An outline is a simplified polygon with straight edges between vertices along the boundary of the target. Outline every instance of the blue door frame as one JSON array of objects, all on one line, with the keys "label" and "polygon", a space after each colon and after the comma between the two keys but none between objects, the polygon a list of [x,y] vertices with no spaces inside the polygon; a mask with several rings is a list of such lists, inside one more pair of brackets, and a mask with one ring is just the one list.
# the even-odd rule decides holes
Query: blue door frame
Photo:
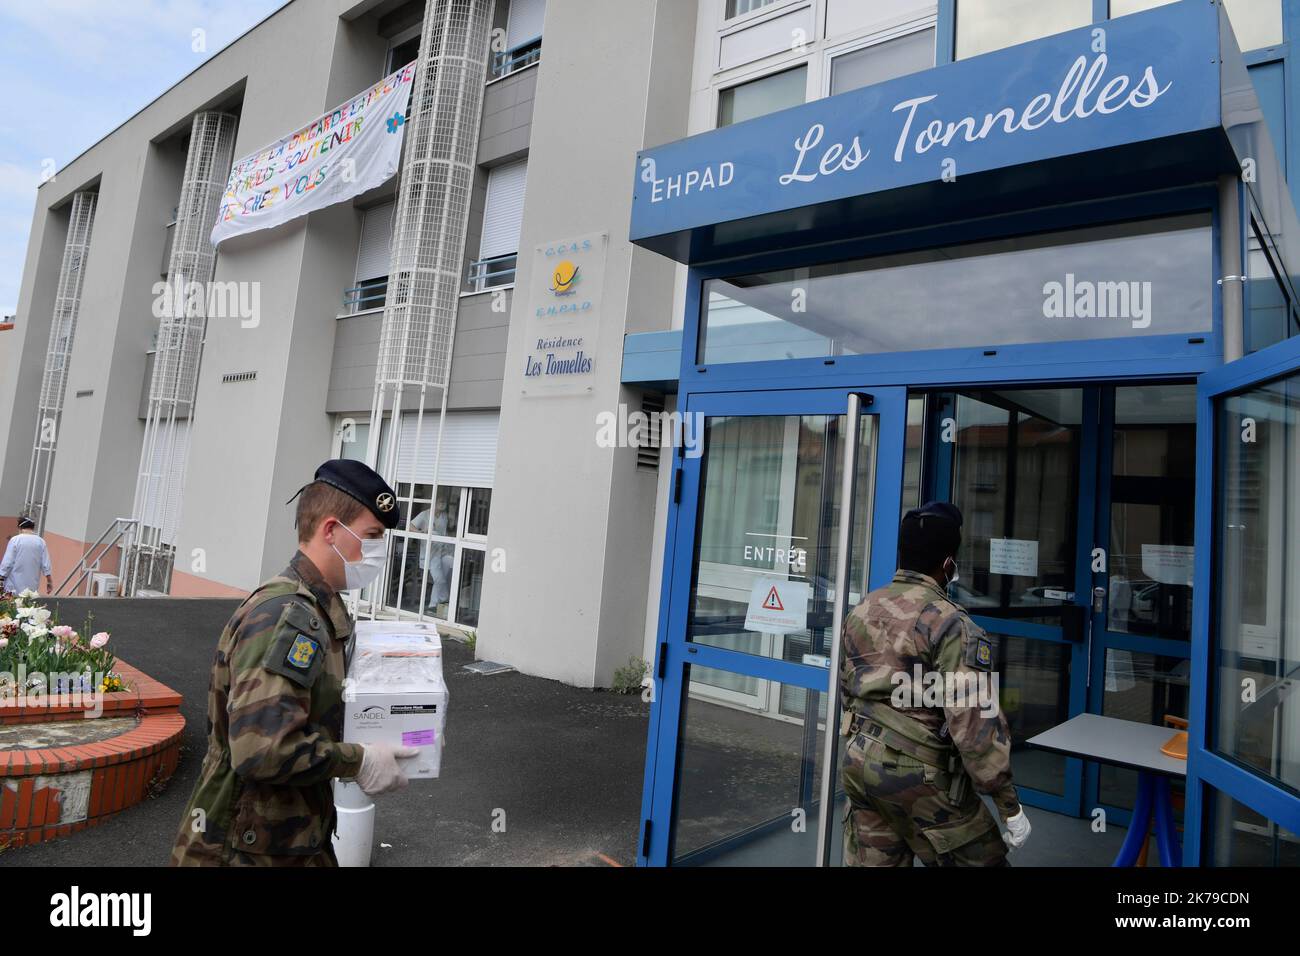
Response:
[{"label": "blue door frame", "polygon": [[[670,515],[655,671],[638,860],[638,865],[667,865],[670,860],[683,701],[690,685],[686,674],[690,665],[708,667],[825,693],[830,690],[830,673],[824,668],[698,644],[686,640],[694,566],[695,539],[703,456],[689,457],[679,452],[674,464],[674,515]],[[845,415],[851,391],[872,396],[862,415],[879,418],[875,454],[875,488],[868,583],[871,588],[883,586],[893,575],[902,491],[902,470],[906,428],[906,388],[865,386],[850,388],[692,394],[681,411],[705,417]]]},{"label": "blue door frame", "polygon": [[1213,751],[1215,715],[1211,712],[1211,689],[1219,693],[1217,674],[1209,669],[1215,641],[1213,588],[1217,582],[1215,555],[1217,545],[1215,508],[1216,412],[1223,398],[1300,370],[1300,338],[1293,338],[1203,374],[1198,383],[1197,410],[1197,492],[1193,603],[1191,729],[1189,736],[1184,866],[1197,865],[1214,850],[1205,836],[1212,822],[1212,796],[1219,791],[1292,832],[1300,832],[1300,799],[1294,794]]},{"label": "blue door frame", "polygon": [[[900,502],[907,389],[936,390],[1035,384],[1072,385],[1193,379],[1222,364],[1222,294],[1216,285],[1212,290],[1212,329],[1206,334],[1003,346],[993,349],[922,348],[914,352],[707,365],[697,363],[706,280],[780,268],[793,268],[885,252],[879,239],[840,244],[833,249],[801,250],[691,268],[687,275],[678,409],[713,414],[842,414],[850,391],[869,392],[878,399],[869,412],[882,415],[871,571],[872,587],[889,580],[896,551],[898,509],[887,519],[880,492],[896,485]],[[827,686],[800,665],[690,644],[684,640],[696,521],[699,462],[677,449],[667,516],[650,719],[637,865],[668,864],[685,665],[692,663],[818,690]],[[1214,187],[1204,185],[1095,202],[1085,206],[1032,210],[989,221],[922,230],[889,241],[888,251],[974,241],[982,238],[1202,210],[1211,211],[1212,273],[1208,282],[1223,274],[1220,252],[1221,226]],[[1050,794],[1028,795],[1034,803],[1069,814],[1082,812],[1077,802]],[[1207,479],[1197,461],[1197,542],[1201,541]],[[1206,589],[1197,577],[1192,627],[1205,621],[1198,608]],[[1085,784],[1081,762],[1071,760],[1070,779]],[[1187,828],[1199,808],[1188,787]],[[884,439],[893,421],[897,423],[896,453]],[[1083,710],[1083,692],[1072,687],[1071,708]],[[1087,666],[1086,652],[1074,649],[1071,667]],[[1206,438],[1198,415],[1198,450]],[[1090,570],[1087,560],[1077,565],[1080,578]],[[1077,785],[1067,793],[1096,794]],[[1185,852],[1195,852],[1196,841],[1187,839]]]}]

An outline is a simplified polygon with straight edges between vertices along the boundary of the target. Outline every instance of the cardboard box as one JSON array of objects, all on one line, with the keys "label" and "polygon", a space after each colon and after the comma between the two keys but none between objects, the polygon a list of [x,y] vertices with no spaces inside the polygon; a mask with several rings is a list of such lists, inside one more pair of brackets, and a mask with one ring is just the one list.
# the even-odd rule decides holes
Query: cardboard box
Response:
[{"label": "cardboard box", "polygon": [[443,679],[440,638],[434,625],[393,622],[361,622],[357,623],[356,640],[344,693],[345,711],[344,741],[363,744],[380,742],[395,746],[412,746],[420,749],[420,755],[402,763],[410,780],[437,778],[440,772],[445,722],[449,695]]}]

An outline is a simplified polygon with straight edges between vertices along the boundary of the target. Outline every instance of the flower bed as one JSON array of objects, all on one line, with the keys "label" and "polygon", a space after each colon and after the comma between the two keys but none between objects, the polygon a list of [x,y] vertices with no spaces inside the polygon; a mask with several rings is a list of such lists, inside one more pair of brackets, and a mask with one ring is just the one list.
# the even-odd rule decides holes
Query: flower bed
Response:
[{"label": "flower bed", "polygon": [[0,694],[0,849],[41,842],[96,825],[137,803],[161,786],[176,769],[185,721],[180,712],[181,695],[113,656],[107,649],[108,634],[97,634],[85,643],[73,628],[65,628],[29,594],[0,598],[0,623],[6,644],[0,648],[0,678],[9,677]]},{"label": "flower bed", "polygon": [[68,625],[59,623],[56,615],[36,600],[38,596],[34,591],[25,591],[18,595],[0,594],[0,700],[15,697],[72,694],[90,695],[128,690],[119,671],[114,670],[115,656],[107,647],[111,636],[106,632],[97,632],[87,639],[82,636],[91,632],[92,619],[88,617],[81,632]]}]

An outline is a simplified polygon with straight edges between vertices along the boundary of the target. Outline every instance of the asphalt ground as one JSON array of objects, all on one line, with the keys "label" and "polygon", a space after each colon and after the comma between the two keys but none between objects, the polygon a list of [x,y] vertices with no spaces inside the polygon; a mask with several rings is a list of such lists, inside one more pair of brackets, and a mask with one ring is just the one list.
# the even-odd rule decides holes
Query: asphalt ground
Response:
[{"label": "asphalt ground", "polygon": [[[573,688],[554,681],[511,673],[483,677],[462,669],[474,659],[467,646],[444,640],[444,670],[449,696],[441,777],[411,784],[406,791],[377,798],[374,866],[631,865],[635,862],[649,706],[638,696]],[[0,866],[158,866],[166,863],[204,753],[209,668],[218,636],[237,601],[168,599],[53,601],[62,622],[81,628],[88,609],[94,614],[93,630],[109,630],[118,656],[181,693],[186,724],[181,762],[170,783],[160,793],[104,823],[59,841],[0,852]]]},{"label": "asphalt ground", "polygon": [[[446,639],[443,654],[449,702],[441,776],[378,798],[372,866],[630,866],[635,862],[649,705],[638,696],[573,688],[554,681],[512,673],[484,677],[463,670],[474,658],[467,646]],[[181,693],[186,726],[179,768],[165,789],[109,821],[59,841],[0,852],[0,867],[162,866],[166,863],[206,748],[206,700],[210,663],[219,633],[238,601],[166,599],[51,601],[63,622],[81,628],[87,613],[94,613],[92,631],[109,630],[118,656]],[[690,849],[733,834],[799,805],[799,778],[805,774],[801,727],[693,700],[684,729],[678,842]],[[1125,832],[1120,826],[1095,834],[1087,821],[1031,808],[1034,837],[1013,859],[1017,866],[1106,866],[1113,857]],[[734,865],[748,862],[740,854],[729,861]]]}]

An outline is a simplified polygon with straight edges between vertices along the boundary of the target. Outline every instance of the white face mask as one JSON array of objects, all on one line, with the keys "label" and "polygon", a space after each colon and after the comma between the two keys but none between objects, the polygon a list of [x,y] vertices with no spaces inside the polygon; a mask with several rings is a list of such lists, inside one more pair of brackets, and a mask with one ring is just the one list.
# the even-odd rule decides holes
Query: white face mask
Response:
[{"label": "white face mask", "polygon": [[959,580],[959,575],[956,563],[950,559],[945,565],[945,573],[948,573],[947,568],[948,564],[951,564],[952,570],[948,578],[947,584],[950,585],[957,583]]},{"label": "white face mask", "polygon": [[361,559],[357,561],[348,561],[335,546],[330,545],[344,562],[345,580],[345,590],[351,590],[363,588],[373,582],[383,569],[386,553],[386,543],[384,539],[362,539],[344,524],[339,525],[361,543]]}]

